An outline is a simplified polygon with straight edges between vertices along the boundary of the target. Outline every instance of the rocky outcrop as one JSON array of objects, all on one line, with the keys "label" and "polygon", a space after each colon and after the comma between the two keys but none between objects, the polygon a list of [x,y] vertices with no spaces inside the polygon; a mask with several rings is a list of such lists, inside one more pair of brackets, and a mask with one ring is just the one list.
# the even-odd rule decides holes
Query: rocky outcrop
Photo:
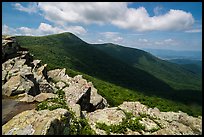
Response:
[{"label": "rocky outcrop", "polygon": [[62,134],[65,127],[64,124],[63,117],[66,117],[68,121],[69,119],[69,114],[68,110],[59,108],[60,109],[52,110],[54,111],[45,110],[37,111],[35,110],[31,110],[25,111],[19,114],[14,117],[8,122],[2,126],[2,134],[7,135],[58,135]]},{"label": "rocky outcrop", "polygon": [[2,94],[9,96],[12,95],[20,94],[25,92],[27,93],[31,90],[33,89],[31,88],[35,86],[34,85],[32,82],[33,81],[31,81],[25,77],[21,76],[23,75],[18,74],[17,76],[14,76],[9,79],[2,87]]},{"label": "rocky outcrop", "polygon": [[[29,53],[28,51],[20,51],[20,46],[16,52],[15,57],[13,54],[13,58],[9,58],[9,59],[2,63],[2,92],[3,90],[2,95],[10,96],[23,93],[27,93],[30,95],[34,96],[42,92],[45,93],[53,93],[54,91],[53,87],[46,81],[48,80],[47,76],[46,63],[45,65],[41,65],[39,60],[33,60],[33,58]],[[2,53],[3,55],[3,50]]]},{"label": "rocky outcrop", "polygon": [[82,111],[85,111],[84,110],[89,112],[93,111],[97,109],[101,109],[109,106],[106,100],[102,96],[97,93],[97,89],[95,88],[94,87],[92,83],[82,78],[82,75],[78,75],[73,78],[70,77],[66,74],[65,73],[66,69],[65,68],[63,69],[57,69],[49,71],[48,72],[48,78],[52,81],[56,82],[55,88],[62,89],[65,93],[65,97],[67,104],[71,109],[73,106],[73,110],[77,110],[75,109],[76,105],[74,104],[79,104],[81,108]]},{"label": "rocky outcrop", "polygon": [[19,49],[20,48],[17,42],[16,41],[15,37],[9,36],[2,36],[2,60],[4,61],[9,58],[11,58],[17,54],[17,52]]},{"label": "rocky outcrop", "polygon": [[[115,113],[111,113],[110,108],[106,109],[97,110],[95,111],[85,115],[89,120],[91,127],[95,130],[97,134],[106,134],[106,132],[96,128],[96,126],[95,126],[97,122],[105,123],[109,126],[111,122],[116,125],[121,121],[124,116],[124,112],[133,114],[135,118],[141,117],[140,118],[139,123],[143,125],[145,127],[139,133],[140,134],[149,135],[147,134],[160,135],[191,135],[202,134],[202,118],[198,118],[190,116],[185,113],[181,112],[160,112],[159,109],[155,108],[153,109],[148,107],[144,105],[139,102],[123,102],[123,104],[119,105],[118,108],[112,108],[114,112],[118,112],[117,114]],[[139,132],[131,131],[129,128],[125,134],[139,134],[137,133]],[[115,119],[113,118],[117,118],[118,123],[114,123]],[[115,133],[110,133],[113,134]]]}]

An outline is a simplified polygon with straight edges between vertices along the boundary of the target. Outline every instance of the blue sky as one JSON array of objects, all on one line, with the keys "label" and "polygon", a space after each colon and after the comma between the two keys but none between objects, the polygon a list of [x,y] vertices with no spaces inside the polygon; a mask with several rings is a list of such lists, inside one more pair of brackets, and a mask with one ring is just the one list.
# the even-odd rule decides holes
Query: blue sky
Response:
[{"label": "blue sky", "polygon": [[56,3],[48,3],[44,2],[40,3],[20,2],[2,2],[2,33],[12,35],[32,35],[37,36],[46,35],[64,32],[72,32],[87,42],[92,43],[112,43],[119,44],[124,46],[142,49],[160,49],[181,50],[202,51],[202,2],[141,2],[121,3],[117,2],[111,3],[102,3],[98,2],[92,3],[75,3],[68,2],[64,3],[60,2]]}]

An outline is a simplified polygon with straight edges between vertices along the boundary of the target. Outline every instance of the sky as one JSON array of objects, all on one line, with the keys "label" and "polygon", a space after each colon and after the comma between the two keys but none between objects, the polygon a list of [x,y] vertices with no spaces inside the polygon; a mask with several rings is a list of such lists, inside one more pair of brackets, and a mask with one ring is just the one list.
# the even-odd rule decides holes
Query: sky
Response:
[{"label": "sky", "polygon": [[13,35],[23,35],[40,36],[65,32],[70,32],[76,35],[86,42],[95,44],[106,43],[110,43],[119,44],[128,47],[143,49],[164,49],[180,51],[202,51],[202,2],[124,2],[37,2],[2,2],[2,34]]}]

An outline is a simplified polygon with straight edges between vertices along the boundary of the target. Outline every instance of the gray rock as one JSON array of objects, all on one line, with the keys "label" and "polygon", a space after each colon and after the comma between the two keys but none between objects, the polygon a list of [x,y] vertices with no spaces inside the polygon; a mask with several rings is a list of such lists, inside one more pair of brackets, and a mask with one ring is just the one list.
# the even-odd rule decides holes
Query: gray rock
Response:
[{"label": "gray rock", "polygon": [[85,110],[90,112],[95,110],[97,109],[101,109],[108,106],[107,102],[102,96],[97,93],[97,89],[95,88],[91,82],[87,83],[88,82],[84,79],[83,79],[81,75],[78,75],[74,77],[72,82],[71,82],[70,86],[63,89],[63,90],[65,93],[65,98],[67,102],[67,105],[70,106],[70,104],[80,104],[82,111],[84,111]]},{"label": "gray rock", "polygon": [[37,69],[37,70],[33,72],[34,76],[34,78],[35,78],[37,82],[41,82],[47,79],[44,77],[47,77],[47,72],[46,68],[47,64],[44,64],[44,65],[38,68]]},{"label": "gray rock", "polygon": [[57,69],[48,71],[47,75],[48,73],[48,78],[49,78],[55,81],[56,82],[62,81],[63,82],[67,84],[68,85],[70,85],[72,80],[72,78],[68,76],[65,72],[66,72],[66,69],[64,68],[62,69]]},{"label": "gray rock", "polygon": [[25,94],[23,98],[19,101],[24,102],[25,102],[29,103],[34,101],[36,99],[32,96],[27,94]]},{"label": "gray rock", "polygon": [[16,75],[18,76],[14,76],[9,79],[2,87],[2,94],[6,95],[7,96],[18,94],[26,92],[26,93],[29,92],[34,85],[33,82],[26,78],[21,76],[22,75]]},{"label": "gray rock", "polygon": [[37,95],[36,95],[34,99],[35,101],[40,102],[41,102],[50,98],[55,98],[59,97],[55,94],[51,93],[41,93]]},{"label": "gray rock", "polygon": [[81,118],[81,106],[78,104],[70,104],[70,106],[69,106],[71,110],[75,113],[75,117],[77,118]]},{"label": "gray rock", "polygon": [[87,117],[86,117],[88,120],[88,122],[93,130],[98,134],[106,134],[105,132],[100,130],[101,129],[96,128],[96,124],[97,122],[100,123],[104,123],[108,125],[112,125],[110,124],[116,125],[120,123],[121,121],[122,123],[122,119],[126,117],[123,111],[117,109],[117,107],[112,107],[114,108],[107,108],[95,110],[94,112],[87,113]]},{"label": "gray rock", "polygon": [[106,99],[105,99],[100,95],[97,93],[97,89],[95,88],[91,82],[89,82],[88,84],[90,88],[91,86],[90,104],[91,103],[95,108],[96,109],[101,109],[105,107],[108,107],[108,103],[107,103]]},{"label": "gray rock", "polygon": [[148,118],[141,118],[143,119],[138,122],[140,123],[145,127],[145,131],[149,131],[153,129],[158,129],[159,127],[154,121]]},{"label": "gray rock", "polygon": [[63,89],[63,90],[65,93],[65,98],[67,102],[68,106],[70,105],[68,104],[77,104],[77,103],[82,96],[86,93],[87,89],[84,87],[80,87],[77,85],[72,85],[70,86]]},{"label": "gray rock", "polygon": [[8,60],[2,64],[2,70],[10,71],[12,68],[15,62],[13,59],[10,59]]},{"label": "gray rock", "polygon": [[46,110],[37,111],[35,110],[31,110],[25,111],[19,114],[12,118],[12,119],[2,126],[2,134],[5,135],[9,134],[14,135],[38,135],[57,135],[62,134],[62,133],[64,129],[62,117],[66,117],[69,121],[69,114],[68,110],[59,108],[52,111]]},{"label": "gray rock", "polygon": [[123,102],[124,103],[118,106],[118,107],[123,110],[127,112],[129,112],[134,113],[132,114],[137,116],[140,114],[144,114],[145,113],[146,115],[148,108],[147,107],[139,102],[125,102],[127,101]]},{"label": "gray rock", "polygon": [[55,86],[61,90],[62,89],[67,85],[63,82],[61,81],[60,81],[58,82],[57,82]]}]

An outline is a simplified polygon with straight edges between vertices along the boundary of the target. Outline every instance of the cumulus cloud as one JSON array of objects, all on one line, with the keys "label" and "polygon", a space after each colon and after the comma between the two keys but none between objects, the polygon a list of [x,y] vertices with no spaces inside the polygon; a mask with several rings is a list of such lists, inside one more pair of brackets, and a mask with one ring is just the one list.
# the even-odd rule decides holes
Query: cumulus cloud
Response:
[{"label": "cumulus cloud", "polygon": [[39,7],[42,12],[42,13],[46,19],[52,22],[60,24],[68,22],[72,22],[74,23],[81,22],[87,24],[94,23],[99,24],[103,24],[106,22],[110,22],[111,20],[119,15],[122,15],[123,11],[126,7],[126,3],[119,3],[99,2],[82,2],[84,3],[78,2],[65,2],[67,3],[59,2],[60,3],[53,2],[55,3],[49,2],[43,2],[39,4],[38,8]]},{"label": "cumulus cloud", "polygon": [[20,35],[35,36],[39,36],[53,34],[67,32],[71,32],[77,35],[82,35],[86,33],[86,31],[83,27],[79,26],[71,26],[64,28],[57,27],[53,27],[52,25],[44,23],[41,23],[37,29],[25,27],[13,28],[8,27],[7,25],[3,25],[2,29],[2,33],[4,34],[13,35]]},{"label": "cumulus cloud", "polygon": [[[93,23],[102,25],[103,24],[109,23],[123,29],[131,29],[137,31],[152,31],[157,30],[161,31],[172,30],[186,30],[194,23],[194,19],[191,13],[180,10],[176,10],[172,9],[164,14],[160,14],[161,7],[155,7],[154,11],[155,15],[151,17],[147,11],[144,7],[134,8],[129,8],[128,3],[124,2],[82,2],[84,3],[78,2],[67,2],[65,3],[61,2],[55,3],[57,2],[39,2],[38,7],[42,16],[47,20],[59,25],[65,25],[69,23],[76,23],[93,24]],[[17,3],[18,9],[22,11],[27,11],[28,7],[23,7]]]},{"label": "cumulus cloud", "polygon": [[118,20],[114,20],[112,23],[122,28],[129,29],[133,29],[139,31],[148,31],[159,30],[163,31],[168,30],[184,30],[188,28],[194,23],[194,19],[191,13],[187,13],[181,10],[171,10],[167,13],[163,15],[150,17],[145,8],[143,7],[139,7],[141,8],[135,9],[132,8],[127,10],[125,16],[122,18]]},{"label": "cumulus cloud", "polygon": [[17,9],[17,10],[29,13],[36,13],[38,10],[37,3],[29,3],[27,7],[22,6],[20,3],[16,3],[12,6],[16,7],[14,8]]}]

